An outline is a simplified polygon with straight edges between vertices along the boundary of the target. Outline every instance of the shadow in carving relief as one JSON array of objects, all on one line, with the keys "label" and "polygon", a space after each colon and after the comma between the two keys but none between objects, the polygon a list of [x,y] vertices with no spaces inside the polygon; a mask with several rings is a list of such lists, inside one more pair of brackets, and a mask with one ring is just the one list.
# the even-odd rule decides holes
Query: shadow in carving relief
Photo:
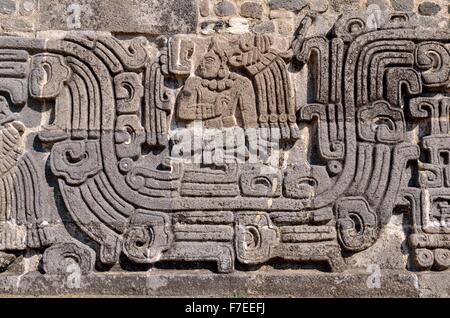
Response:
[{"label": "shadow in carving relief", "polygon": [[[341,271],[352,267],[350,257],[373,247],[379,241],[394,214],[402,214],[407,243],[397,247],[410,256],[410,270],[444,270],[450,267],[450,156],[449,141],[450,77],[450,33],[443,31],[430,32],[418,29],[413,17],[406,13],[384,14],[384,24],[372,28],[364,14],[356,13],[343,14],[327,36],[306,36],[316,16],[303,17],[292,39],[280,39],[273,35],[250,34],[201,37],[179,34],[151,43],[146,38],[91,35],[46,40],[8,37],[0,38],[0,268],[5,269],[28,250],[42,251],[42,271],[48,274],[65,273],[68,265],[76,263],[83,274],[99,271],[146,271],[150,269],[209,269],[219,273],[260,270],[265,264],[276,269],[318,269],[324,271]],[[25,109],[26,118],[15,116]]]}]

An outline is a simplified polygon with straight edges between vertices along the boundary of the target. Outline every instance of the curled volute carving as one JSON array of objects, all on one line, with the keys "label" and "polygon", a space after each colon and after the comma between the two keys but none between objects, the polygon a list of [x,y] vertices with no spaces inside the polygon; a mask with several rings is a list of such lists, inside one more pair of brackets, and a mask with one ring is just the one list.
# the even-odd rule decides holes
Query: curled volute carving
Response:
[{"label": "curled volute carving", "polygon": [[203,29],[197,34],[168,34],[163,37],[128,37],[125,32],[118,38],[102,33],[47,39],[0,37],[0,268],[4,270],[31,249],[42,257],[42,271],[52,275],[66,270],[67,266],[80,266],[82,274],[132,265],[144,270],[166,262],[183,263],[183,268],[214,262],[217,272],[228,273],[261,265],[301,263],[336,272],[355,267],[364,255],[378,252],[394,214],[406,213],[403,226],[409,225],[410,269],[444,270],[450,267],[450,32],[417,29],[415,16],[401,12],[347,12],[318,32],[319,14],[306,14],[295,27],[282,29],[282,11],[270,15],[284,34],[259,33],[231,25],[232,32]]}]

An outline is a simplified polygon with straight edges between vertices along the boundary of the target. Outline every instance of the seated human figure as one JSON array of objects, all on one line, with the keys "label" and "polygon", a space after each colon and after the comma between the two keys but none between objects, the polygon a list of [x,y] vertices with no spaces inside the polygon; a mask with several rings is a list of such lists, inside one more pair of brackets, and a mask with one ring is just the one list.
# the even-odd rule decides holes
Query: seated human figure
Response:
[{"label": "seated human figure", "polygon": [[196,71],[196,77],[192,77],[188,79],[178,99],[177,112],[177,120],[182,122],[191,123],[195,121],[202,121],[204,128],[215,129],[224,129],[238,126],[245,129],[257,127],[257,114],[255,94],[252,83],[249,79],[236,73],[230,72],[227,64],[228,60],[224,51],[217,46],[217,44],[213,44],[202,60]]}]

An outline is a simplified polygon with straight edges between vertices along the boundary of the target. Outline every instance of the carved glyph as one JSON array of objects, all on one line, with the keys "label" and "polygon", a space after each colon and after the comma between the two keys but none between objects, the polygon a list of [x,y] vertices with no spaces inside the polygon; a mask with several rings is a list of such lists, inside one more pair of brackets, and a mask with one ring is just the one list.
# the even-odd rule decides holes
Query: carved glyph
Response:
[{"label": "carved glyph", "polygon": [[[450,33],[419,30],[409,14],[383,14],[384,23],[371,28],[365,15],[349,12],[338,19],[328,36],[307,36],[315,17],[304,16],[292,37],[282,39],[266,34],[215,35],[209,36],[173,35],[154,43],[142,37],[123,41],[107,35],[69,36],[58,40],[0,37],[0,252],[12,255],[32,248],[42,253],[43,271],[56,274],[75,261],[86,274],[100,268],[104,270],[118,264],[133,263],[146,268],[168,262],[215,263],[218,272],[230,273],[237,268],[251,268],[277,262],[322,265],[335,272],[350,268],[347,258],[376,244],[394,212],[400,210],[409,215],[411,257],[417,268],[443,270],[450,267]],[[84,239],[60,227],[62,209]],[[30,119],[26,111],[33,111],[40,121]],[[49,218],[49,211],[54,211],[57,217]]]}]

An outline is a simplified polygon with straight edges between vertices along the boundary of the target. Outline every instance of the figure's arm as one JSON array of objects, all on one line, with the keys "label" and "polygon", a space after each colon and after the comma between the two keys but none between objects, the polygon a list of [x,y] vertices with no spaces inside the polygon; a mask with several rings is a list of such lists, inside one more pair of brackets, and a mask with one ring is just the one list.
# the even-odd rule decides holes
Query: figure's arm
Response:
[{"label": "figure's arm", "polygon": [[179,96],[177,104],[177,111],[176,116],[178,121],[192,121],[197,120],[198,114],[197,114],[199,95],[198,88],[196,84],[199,82],[187,79],[186,83]]},{"label": "figure's arm", "polygon": [[239,91],[239,98],[238,105],[241,112],[244,128],[257,128],[258,124],[258,116],[257,111],[255,94],[252,82],[247,79],[245,79],[238,81],[237,85],[236,85]]}]

